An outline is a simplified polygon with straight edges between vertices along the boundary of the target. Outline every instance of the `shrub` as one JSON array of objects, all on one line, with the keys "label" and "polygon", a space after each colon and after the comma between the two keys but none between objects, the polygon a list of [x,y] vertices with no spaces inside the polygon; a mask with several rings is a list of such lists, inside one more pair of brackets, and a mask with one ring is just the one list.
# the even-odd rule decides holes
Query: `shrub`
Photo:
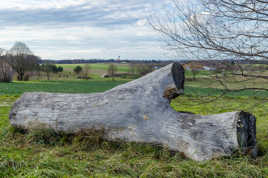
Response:
[{"label": "shrub", "polygon": [[63,72],[63,67],[62,66],[58,66],[57,71],[58,72]]},{"label": "shrub", "polygon": [[81,73],[83,69],[82,68],[81,66],[76,66],[73,71],[77,74]]}]

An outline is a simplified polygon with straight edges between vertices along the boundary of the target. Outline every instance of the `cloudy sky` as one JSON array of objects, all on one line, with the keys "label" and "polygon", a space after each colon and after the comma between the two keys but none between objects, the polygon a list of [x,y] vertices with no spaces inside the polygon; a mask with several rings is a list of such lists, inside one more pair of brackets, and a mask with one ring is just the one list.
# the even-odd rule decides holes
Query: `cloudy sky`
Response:
[{"label": "cloudy sky", "polygon": [[161,59],[174,58],[174,55],[165,49],[165,44],[160,40],[160,36],[148,25],[147,20],[152,14],[166,10],[169,6],[169,0],[10,0],[1,2],[0,11],[0,48],[10,49],[16,41],[25,42],[35,54],[43,58],[69,59],[74,58],[116,58],[120,55],[124,59]]}]

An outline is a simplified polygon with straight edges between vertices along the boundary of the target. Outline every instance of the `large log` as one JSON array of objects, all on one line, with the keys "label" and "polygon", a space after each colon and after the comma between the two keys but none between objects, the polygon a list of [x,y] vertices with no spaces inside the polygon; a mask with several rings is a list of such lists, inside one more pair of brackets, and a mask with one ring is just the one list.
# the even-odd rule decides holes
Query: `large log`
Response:
[{"label": "large log", "polygon": [[254,149],[256,144],[256,128],[255,124],[256,120],[254,116],[248,113],[242,112],[232,112],[214,115],[204,116],[177,112],[170,107],[169,100],[183,93],[184,77],[184,69],[180,64],[176,63],[162,68],[134,81],[121,85],[103,93],[89,94],[67,94],[45,93],[26,93],[19,99],[15,103],[10,113],[10,121],[12,125],[19,128],[28,129],[50,128],[57,132],[74,133],[91,129],[98,130],[104,130],[104,139],[159,144],[167,146],[172,150],[182,152],[188,157],[197,161],[208,160],[216,157],[230,155],[236,150],[243,150]]}]

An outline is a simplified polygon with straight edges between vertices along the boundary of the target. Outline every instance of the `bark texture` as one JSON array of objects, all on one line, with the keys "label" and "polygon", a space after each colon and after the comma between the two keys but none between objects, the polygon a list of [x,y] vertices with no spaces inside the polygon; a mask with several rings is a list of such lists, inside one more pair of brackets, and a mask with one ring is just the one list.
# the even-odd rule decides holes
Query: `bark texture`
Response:
[{"label": "bark texture", "polygon": [[[256,134],[255,117],[248,113],[240,112],[234,112],[205,116],[177,112],[170,107],[169,100],[183,93],[184,85],[184,69],[180,64],[176,63],[162,68],[134,81],[121,85],[103,93],[87,94],[67,94],[45,93],[26,93],[19,99],[15,103],[10,114],[10,121],[13,126],[25,129],[30,129],[49,128],[59,132],[74,133],[85,130],[104,130],[104,139],[159,144],[167,146],[172,150],[183,152],[188,157],[197,161],[208,160],[216,157],[230,155],[241,147],[245,150],[256,147]],[[169,89],[172,89],[170,94],[165,95]]]}]

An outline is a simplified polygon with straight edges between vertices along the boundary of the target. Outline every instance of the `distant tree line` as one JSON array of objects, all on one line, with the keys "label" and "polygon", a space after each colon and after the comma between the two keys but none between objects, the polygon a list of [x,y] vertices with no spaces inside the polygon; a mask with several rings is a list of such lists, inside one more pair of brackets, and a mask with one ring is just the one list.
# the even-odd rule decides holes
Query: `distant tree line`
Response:
[{"label": "distant tree line", "polygon": [[49,59],[51,60],[46,59],[41,61],[42,63],[46,63],[63,64],[82,64],[99,63],[147,63],[145,64],[152,63],[171,63],[175,61],[182,61],[180,60],[172,60],[166,59],[168,60],[139,60],[135,59],[131,60],[124,60],[106,59],[89,59],[81,60],[83,59],[66,60],[57,60]]},{"label": "distant tree line", "polygon": [[79,60],[81,59],[73,60],[44,60],[40,61],[42,65],[43,63],[60,64],[85,64],[104,63],[118,63],[137,64],[158,64],[163,66],[168,64],[176,62],[180,62],[182,64],[194,62],[199,62],[205,64],[213,64],[217,65],[214,63],[228,63],[232,64],[234,62],[237,64],[268,64],[268,60],[244,60],[234,59],[228,58],[230,59],[223,59],[219,60],[207,59],[197,60],[199,59],[193,60],[188,59],[164,60],[119,60],[121,61],[110,59],[112,60],[97,59]]}]

